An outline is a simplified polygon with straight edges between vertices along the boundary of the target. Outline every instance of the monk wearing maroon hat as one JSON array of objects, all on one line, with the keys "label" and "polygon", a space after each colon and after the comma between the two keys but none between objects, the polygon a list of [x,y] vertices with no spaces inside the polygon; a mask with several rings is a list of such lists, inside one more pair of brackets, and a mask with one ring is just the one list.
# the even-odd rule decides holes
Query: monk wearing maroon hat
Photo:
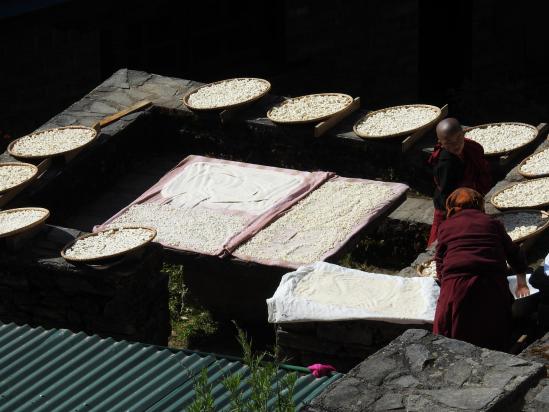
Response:
[{"label": "monk wearing maroon hat", "polygon": [[519,247],[513,243],[501,222],[484,213],[484,198],[480,193],[468,188],[459,188],[448,196],[446,203],[447,219],[440,224],[435,257],[437,269],[437,275],[441,282],[441,288],[436,310],[433,328],[433,333],[465,341],[486,348],[503,351],[509,348],[509,340],[511,333],[511,307],[514,299],[510,291],[507,276],[507,261],[517,276],[516,297],[524,297],[530,294],[526,281],[527,262]]},{"label": "monk wearing maroon hat", "polygon": [[477,191],[484,195],[491,189],[492,181],[489,166],[484,157],[484,151],[481,145],[464,137],[464,132],[459,122],[453,118],[441,120],[436,128],[438,142],[429,160],[429,164],[433,167],[433,174],[435,185],[435,190],[433,198],[434,206],[434,216],[428,243],[430,246],[437,238],[438,227],[445,217],[445,207],[447,196],[459,187],[468,187]]}]

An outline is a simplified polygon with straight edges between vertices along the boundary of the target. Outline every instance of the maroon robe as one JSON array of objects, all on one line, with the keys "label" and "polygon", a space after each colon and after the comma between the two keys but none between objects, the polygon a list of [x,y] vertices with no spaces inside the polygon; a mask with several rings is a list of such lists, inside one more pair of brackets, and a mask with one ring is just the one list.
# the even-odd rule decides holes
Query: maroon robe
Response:
[{"label": "maroon robe", "polygon": [[444,219],[445,213],[445,204],[447,196],[459,187],[467,187],[475,190],[484,195],[489,191],[492,185],[491,175],[488,163],[485,159],[483,147],[479,144],[469,139],[465,138],[464,145],[461,157],[455,155],[446,151],[440,144],[437,144],[434,151],[429,159],[429,163],[433,168],[434,180],[436,188],[434,194],[434,204],[435,208],[433,221],[428,242],[428,246],[432,244],[437,238],[438,228]]},{"label": "maroon robe", "polygon": [[477,209],[466,209],[444,221],[439,227],[437,248],[435,257],[438,277],[441,281],[441,289],[434,320],[433,333],[469,342],[482,347],[498,350],[506,350],[509,346],[509,341],[511,330],[511,308],[513,297],[509,290],[507,278],[507,261],[516,273],[524,273],[527,269],[527,263],[519,247],[513,243],[500,222]]}]

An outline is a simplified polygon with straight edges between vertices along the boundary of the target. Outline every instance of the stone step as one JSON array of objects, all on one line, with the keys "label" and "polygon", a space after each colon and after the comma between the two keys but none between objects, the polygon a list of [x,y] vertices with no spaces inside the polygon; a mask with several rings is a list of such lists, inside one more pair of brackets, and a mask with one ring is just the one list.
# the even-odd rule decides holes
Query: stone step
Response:
[{"label": "stone step", "polygon": [[432,224],[434,209],[432,199],[408,197],[404,203],[391,214],[389,216],[390,219],[399,220],[408,222],[421,223],[428,225]]}]

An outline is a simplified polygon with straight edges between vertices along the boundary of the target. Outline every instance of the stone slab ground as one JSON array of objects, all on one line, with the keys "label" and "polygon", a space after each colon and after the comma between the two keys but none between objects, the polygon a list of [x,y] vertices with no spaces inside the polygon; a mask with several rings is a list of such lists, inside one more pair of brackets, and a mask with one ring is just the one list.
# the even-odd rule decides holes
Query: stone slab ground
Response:
[{"label": "stone slab ground", "polygon": [[[347,412],[400,410],[415,411],[520,411],[524,403],[524,397],[528,390],[534,388],[545,375],[545,366],[534,361],[500,352],[483,349],[467,343],[434,335],[424,330],[410,329],[379,351],[355,367],[343,378],[332,385],[303,410],[309,412]],[[544,388],[537,396],[544,397],[548,390]]]}]

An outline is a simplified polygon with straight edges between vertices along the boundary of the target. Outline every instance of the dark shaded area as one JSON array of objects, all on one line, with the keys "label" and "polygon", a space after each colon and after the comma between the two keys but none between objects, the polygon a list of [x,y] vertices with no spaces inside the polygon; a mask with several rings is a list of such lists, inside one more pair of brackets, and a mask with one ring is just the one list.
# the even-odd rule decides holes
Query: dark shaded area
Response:
[{"label": "dark shaded area", "polygon": [[362,96],[363,106],[373,109],[395,104],[415,102],[450,105],[450,114],[459,117],[466,124],[506,120],[540,123],[549,112],[546,97],[549,93],[549,56],[545,51],[545,20],[549,6],[544,2],[482,1],[438,2],[433,0],[320,2],[309,0],[216,2],[211,0],[184,2],[74,1],[40,1],[38,7],[23,7],[10,2],[0,5],[0,71],[4,80],[0,86],[0,129],[3,140],[29,132],[85,94],[119,68],[128,67],[166,75],[203,81],[246,75],[266,77],[272,81],[274,94],[293,95],[312,92],[339,91]]}]

